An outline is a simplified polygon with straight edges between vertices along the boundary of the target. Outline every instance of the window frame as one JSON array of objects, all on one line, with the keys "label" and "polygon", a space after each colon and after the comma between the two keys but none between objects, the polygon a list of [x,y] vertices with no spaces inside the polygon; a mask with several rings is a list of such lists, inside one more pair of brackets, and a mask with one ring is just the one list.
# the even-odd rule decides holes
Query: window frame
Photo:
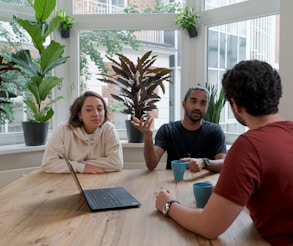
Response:
[{"label": "window frame", "polygon": [[[61,122],[68,118],[68,109],[74,99],[78,96],[79,90],[77,83],[77,79],[79,76],[78,66],[79,60],[79,56],[76,51],[78,47],[78,41],[77,32],[83,28],[90,29],[109,29],[113,30],[118,29],[163,30],[179,30],[179,28],[175,23],[176,14],[116,14],[90,15],[89,19],[87,15],[72,15],[72,1],[57,1],[57,9],[65,9],[67,13],[75,19],[75,23],[71,33],[70,39],[62,39],[59,33],[54,33],[54,38],[66,45],[65,50],[65,54],[70,56],[69,62],[56,69],[55,73],[64,79],[61,87],[54,90],[55,96],[63,95],[64,99],[60,102],[53,118],[53,129]],[[173,102],[175,106],[174,119],[177,120],[182,119],[183,113],[181,102],[187,89],[197,83],[204,84],[207,78],[207,33],[208,27],[256,18],[269,15],[280,14],[280,0],[271,0],[269,5],[267,0],[250,0],[231,5],[205,11],[201,13],[199,32],[198,38],[190,38],[186,32],[182,30],[182,52],[181,75],[181,84],[174,88],[176,94]],[[0,3],[0,20],[5,21],[11,21],[14,14],[20,15],[29,19],[33,17],[33,12],[28,8],[4,3]],[[0,145],[23,143],[23,133],[10,133],[1,135]],[[197,9],[204,9],[204,1],[198,0],[186,0],[187,6],[193,6]],[[226,137],[228,143],[232,143],[239,135],[228,134]],[[126,139],[126,133],[123,131],[119,133],[122,139]],[[53,131],[49,131],[49,138],[52,132]]]},{"label": "window frame", "polygon": [[[76,84],[73,84],[67,88],[72,96],[68,105],[68,107],[79,94],[79,87],[75,78],[79,78],[79,70],[78,66],[79,62],[79,54],[75,50],[79,48],[78,37],[78,32],[83,29],[90,30],[104,30],[106,26],[110,30],[121,30],[125,29],[132,30],[178,30],[178,26],[176,25],[175,21],[176,14],[99,14],[100,15],[90,15],[91,18],[87,19],[84,15],[72,15],[76,22],[77,23],[70,37],[71,41],[70,46],[76,47],[76,49],[70,49],[70,54],[69,54],[71,62],[70,67],[70,71],[74,71],[74,73],[70,73],[70,78],[69,76],[68,81],[75,81]],[[174,89],[176,94],[175,96],[175,102],[174,119],[180,119],[180,109],[181,103],[176,98],[181,98],[181,88],[178,84]],[[119,135],[121,140],[127,140],[126,130],[118,130]],[[66,4],[60,3],[60,7],[59,5],[58,8],[64,8],[68,12],[71,8],[68,3]],[[62,114],[57,121],[59,122],[67,119]],[[61,77],[65,78],[66,75],[61,75]],[[79,24],[82,23],[82,26]],[[152,15],[151,19],[150,15]]]},{"label": "window frame", "polygon": [[[280,14],[280,0],[272,0],[269,5],[265,0],[250,0],[243,2],[237,3],[205,11],[203,16],[201,17],[203,34],[204,46],[204,52],[205,50],[204,59],[205,59],[204,63],[205,65],[204,70],[205,72],[202,81],[207,81],[208,68],[207,53],[208,31],[209,27],[217,26],[242,21],[244,21],[261,17]],[[237,139],[240,134],[233,133],[229,133],[224,131],[226,139],[227,144],[231,144]]]}]

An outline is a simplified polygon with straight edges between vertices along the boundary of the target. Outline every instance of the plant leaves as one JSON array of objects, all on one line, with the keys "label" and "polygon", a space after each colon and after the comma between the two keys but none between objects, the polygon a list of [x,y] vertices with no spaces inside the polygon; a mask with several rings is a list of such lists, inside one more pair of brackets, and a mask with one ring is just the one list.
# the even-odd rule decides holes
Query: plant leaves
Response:
[{"label": "plant leaves", "polygon": [[36,20],[40,21],[41,22],[46,22],[48,18],[49,18],[51,14],[54,10],[56,5],[56,0],[37,0],[39,1],[34,1],[33,7],[35,11],[35,16]]},{"label": "plant leaves", "polygon": [[220,120],[221,113],[222,109],[224,106],[225,102],[222,87],[219,93],[218,94],[218,90],[217,85],[214,85],[206,84],[206,88],[207,88],[210,94],[209,97],[209,102],[208,109],[204,118],[205,120],[219,124]]},{"label": "plant leaves", "polygon": [[135,64],[122,54],[117,54],[119,61],[113,59],[108,57],[108,58],[112,63],[112,68],[115,74],[100,74],[104,77],[99,81],[115,85],[119,91],[117,94],[111,94],[114,99],[120,102],[122,102],[125,107],[122,112],[122,113],[134,115],[139,118],[147,112],[157,108],[155,104],[161,99],[155,91],[159,86],[164,94],[165,92],[164,82],[171,82],[171,69],[166,68],[154,67],[153,66],[158,56],[151,56],[152,51],[147,51],[143,56],[137,58],[137,64]]}]

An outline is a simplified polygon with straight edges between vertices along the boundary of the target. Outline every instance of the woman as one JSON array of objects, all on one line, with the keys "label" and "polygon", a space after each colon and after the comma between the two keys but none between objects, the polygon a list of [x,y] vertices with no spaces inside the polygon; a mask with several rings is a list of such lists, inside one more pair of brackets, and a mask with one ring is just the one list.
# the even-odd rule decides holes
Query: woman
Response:
[{"label": "woman", "polygon": [[69,173],[68,167],[62,157],[64,154],[71,162],[73,167],[76,172],[85,173],[98,174],[105,173],[109,171],[120,171],[123,166],[123,155],[122,148],[118,134],[113,124],[108,121],[106,104],[103,98],[98,94],[92,91],[88,91],[76,99],[70,108],[70,114],[69,121],[60,125],[56,130],[52,136],[45,151],[42,162],[42,167],[45,172],[54,173]]}]

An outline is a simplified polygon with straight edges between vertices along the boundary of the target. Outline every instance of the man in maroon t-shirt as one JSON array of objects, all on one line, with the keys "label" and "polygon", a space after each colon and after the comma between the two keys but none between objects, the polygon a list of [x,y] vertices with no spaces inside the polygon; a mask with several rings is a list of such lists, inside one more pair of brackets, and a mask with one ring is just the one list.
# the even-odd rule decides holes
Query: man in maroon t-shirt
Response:
[{"label": "man in maroon t-shirt", "polygon": [[156,207],[159,211],[163,211],[175,221],[187,229],[210,239],[217,237],[229,227],[240,213],[244,206],[248,208],[255,225],[261,236],[272,245],[293,246],[293,240],[293,156],[293,122],[283,120],[278,112],[278,107],[282,92],[281,80],[278,72],[265,62],[254,60],[241,62],[224,74],[222,82],[225,95],[237,120],[242,124],[249,127],[248,131],[240,136],[234,143],[226,156],[219,179],[209,200],[204,210],[187,208],[175,202],[168,204],[171,200],[176,200],[175,192],[168,190],[161,190],[156,197]]}]

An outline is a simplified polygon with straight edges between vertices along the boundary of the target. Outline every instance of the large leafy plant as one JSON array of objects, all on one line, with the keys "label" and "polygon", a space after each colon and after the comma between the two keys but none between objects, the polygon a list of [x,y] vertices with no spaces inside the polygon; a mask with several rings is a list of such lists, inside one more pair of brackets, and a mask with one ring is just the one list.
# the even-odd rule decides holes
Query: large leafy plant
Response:
[{"label": "large leafy plant", "polygon": [[63,79],[52,75],[52,69],[53,69],[67,61],[68,57],[62,57],[64,50],[64,46],[52,39],[47,47],[45,43],[50,34],[58,27],[62,19],[60,16],[55,16],[48,23],[48,20],[55,8],[56,4],[56,0],[27,0],[33,8],[35,12],[35,20],[31,21],[14,16],[15,21],[28,33],[34,46],[38,52],[38,57],[34,58],[31,54],[30,50],[24,49],[18,51],[12,55],[12,61],[20,67],[22,71],[28,79],[27,86],[33,98],[26,98],[24,102],[32,114],[29,119],[31,122],[44,122],[53,117],[54,112],[52,105],[63,98],[62,96],[51,98],[52,89],[61,83]]},{"label": "large leafy plant", "polygon": [[116,94],[112,93],[111,96],[116,100],[120,102],[124,105],[123,113],[139,118],[147,112],[157,108],[156,103],[162,98],[157,94],[156,90],[159,86],[164,94],[165,91],[164,81],[171,82],[171,69],[167,68],[155,67],[153,66],[158,56],[151,56],[152,51],[148,51],[141,57],[137,57],[137,63],[135,64],[125,56],[121,54],[117,54],[120,61],[117,61],[107,56],[107,57],[112,63],[113,74],[102,74],[103,78],[99,79],[102,81],[116,86],[119,92]]},{"label": "large leafy plant", "polygon": [[218,89],[217,85],[213,84],[206,84],[206,88],[208,89],[209,93],[209,103],[207,112],[204,118],[205,120],[219,124],[222,109],[224,106],[225,102],[222,87],[218,93]]}]

